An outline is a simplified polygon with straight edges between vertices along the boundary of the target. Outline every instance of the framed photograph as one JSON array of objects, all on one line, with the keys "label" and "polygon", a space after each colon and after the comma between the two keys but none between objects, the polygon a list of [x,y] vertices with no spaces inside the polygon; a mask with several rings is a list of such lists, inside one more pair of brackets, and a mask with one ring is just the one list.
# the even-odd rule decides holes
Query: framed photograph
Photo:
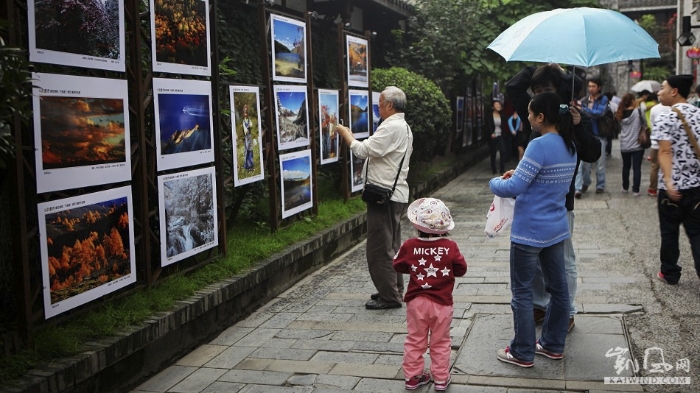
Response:
[{"label": "framed photograph", "polygon": [[336,131],[339,117],[339,92],[336,90],[329,90],[319,89],[318,93],[320,128],[320,162],[322,165],[338,161],[339,151],[339,137]]},{"label": "framed photograph", "polygon": [[158,171],[195,165],[214,161],[213,143],[213,129],[211,107],[211,83],[207,81],[153,78],[157,155],[157,167]]},{"label": "framed photograph", "polygon": [[351,192],[355,192],[362,191],[364,187],[364,165],[365,159],[357,158],[350,149],[350,170],[351,188]]},{"label": "framed photograph", "polygon": [[346,35],[347,59],[348,85],[358,87],[368,87],[368,40],[349,35]]},{"label": "framed photograph", "polygon": [[209,7],[209,0],[150,0],[153,71],[160,72],[205,76],[211,76],[210,60]]},{"label": "framed photograph", "polygon": [[233,128],[232,132],[234,172],[234,186],[236,187],[264,179],[262,140],[262,134],[259,126],[261,122],[259,96],[259,88],[251,86],[229,86],[232,123]]},{"label": "framed photograph", "polygon": [[160,230],[161,266],[166,266],[206,250],[218,246],[216,183],[215,168],[210,167],[202,169],[172,174],[158,176]]},{"label": "framed photograph", "polygon": [[463,127],[464,119],[464,97],[459,95],[456,99],[456,111],[455,109],[456,117],[456,130],[457,132],[461,132]]},{"label": "framed photograph", "polygon": [[353,134],[356,139],[365,138],[369,137],[370,124],[369,123],[369,92],[360,90],[349,90],[349,103],[348,107],[350,123],[350,129],[352,130]]},{"label": "framed photograph", "polygon": [[130,134],[128,108],[128,88],[126,80],[33,73],[33,113],[37,191],[41,193],[131,180]]},{"label": "framed photograph", "polygon": [[308,109],[307,98],[307,86],[281,85],[275,85],[274,88],[277,131],[278,150],[282,150],[309,145]]},{"label": "framed photograph", "polygon": [[474,117],[475,113],[474,106],[474,101],[471,87],[466,88],[465,107],[465,112],[466,122],[465,127],[466,129],[464,135],[463,133],[462,147],[470,146],[473,142],[474,122]]},{"label": "framed photograph", "polygon": [[302,83],[306,83],[306,24],[302,21],[285,17],[279,15],[271,14],[270,18],[271,22],[271,43],[273,62],[273,81],[280,81]]},{"label": "framed photograph", "polygon": [[379,112],[379,101],[381,93],[379,92],[372,92],[372,129],[371,133],[374,134],[379,126],[381,120],[381,116]]},{"label": "framed photograph", "polygon": [[477,137],[479,141],[483,138],[484,116],[484,102],[481,83],[477,81],[475,92],[475,103],[476,107],[475,112],[475,132],[477,132]]},{"label": "framed photograph", "polygon": [[28,0],[28,32],[30,61],[35,62],[55,64],[125,72],[125,39],[124,2],[115,0],[75,1],[54,1]]},{"label": "framed photograph", "polygon": [[132,196],[130,187],[127,186],[94,193],[37,204],[43,287],[44,313],[47,319],[92,301],[136,282]]},{"label": "framed photograph", "polygon": [[311,175],[312,171],[311,150],[305,150],[280,155],[281,179],[282,213],[282,218],[286,218],[293,215],[313,207],[312,186],[312,179]]}]

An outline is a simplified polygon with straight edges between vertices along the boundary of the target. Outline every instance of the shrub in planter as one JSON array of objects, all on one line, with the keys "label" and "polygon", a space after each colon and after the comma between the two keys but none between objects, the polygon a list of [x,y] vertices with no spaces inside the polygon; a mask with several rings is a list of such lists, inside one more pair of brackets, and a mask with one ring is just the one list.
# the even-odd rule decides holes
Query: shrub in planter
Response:
[{"label": "shrub in planter", "polygon": [[374,69],[371,74],[373,90],[380,91],[389,86],[396,86],[403,90],[407,96],[406,119],[412,131],[414,136],[412,161],[421,161],[428,162],[432,160],[436,154],[443,154],[450,134],[452,113],[448,100],[437,86],[431,81],[420,75],[402,68],[395,67],[388,69]]}]

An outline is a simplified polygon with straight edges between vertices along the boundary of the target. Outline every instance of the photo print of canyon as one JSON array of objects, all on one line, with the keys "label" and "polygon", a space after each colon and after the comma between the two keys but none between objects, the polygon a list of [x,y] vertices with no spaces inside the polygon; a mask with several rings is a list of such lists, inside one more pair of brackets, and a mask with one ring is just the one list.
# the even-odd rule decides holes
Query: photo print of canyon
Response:
[{"label": "photo print of canyon", "polygon": [[339,94],[337,90],[330,90],[318,89],[319,102],[320,136],[320,161],[322,165],[338,161],[339,151],[339,136],[336,130],[338,124],[339,114],[338,108],[339,106]]},{"label": "photo print of canyon", "polygon": [[35,110],[33,114],[36,155],[37,189],[40,193],[130,180],[131,173],[130,146],[130,134],[127,111],[128,105],[127,97],[128,93],[127,81],[123,80],[34,73],[33,101]]},{"label": "photo print of canyon", "polygon": [[309,131],[307,119],[308,117],[307,90],[307,86],[279,85],[274,86],[275,105],[277,125],[277,132],[278,150],[282,150],[309,145]]},{"label": "photo print of canyon", "polygon": [[305,150],[279,155],[281,172],[282,217],[285,218],[310,208],[313,206],[312,186],[311,150]]},{"label": "photo print of canyon", "polygon": [[232,137],[233,145],[234,186],[236,187],[264,179],[262,140],[262,135],[260,131],[260,121],[259,88],[250,86],[229,86],[233,133]]},{"label": "photo print of canyon", "polygon": [[49,318],[115,291],[136,281],[132,215],[131,188],[129,186],[38,204],[38,211],[44,295],[45,317]]},{"label": "photo print of canyon", "polygon": [[356,139],[369,137],[370,124],[369,123],[369,94],[367,91],[355,90],[348,90],[349,94],[349,104],[348,111],[349,109],[350,128],[353,134]]},{"label": "photo print of canyon", "polygon": [[161,258],[161,266],[166,266],[214,247],[218,246],[218,228],[216,210],[217,203],[215,190],[216,186],[215,167],[210,167],[202,169],[166,175],[158,176]]},{"label": "photo print of canyon", "polygon": [[362,87],[368,87],[368,45],[367,40],[356,37],[347,34],[346,38],[347,50],[347,62],[348,84],[349,86]]},{"label": "photo print of canyon", "polygon": [[212,75],[210,70],[209,5],[209,0],[150,0],[151,32],[153,39],[152,51],[154,71],[172,73],[207,76]]},{"label": "photo print of canyon", "polygon": [[306,44],[305,42],[306,26],[304,22],[290,18],[284,17],[279,15],[271,14],[271,45],[273,57],[273,80],[280,81],[302,83],[306,83],[306,66],[305,62],[306,54]]},{"label": "photo print of canyon", "polygon": [[156,118],[157,144],[157,167],[159,171],[212,162],[214,161],[213,142],[213,129],[211,111],[211,84],[207,81],[153,78],[153,82],[155,99],[154,104]]},{"label": "photo print of canyon", "polygon": [[90,0],[78,1],[56,0],[27,0],[28,11],[29,53],[30,61],[37,62],[125,72],[125,57],[124,2],[119,0]]}]

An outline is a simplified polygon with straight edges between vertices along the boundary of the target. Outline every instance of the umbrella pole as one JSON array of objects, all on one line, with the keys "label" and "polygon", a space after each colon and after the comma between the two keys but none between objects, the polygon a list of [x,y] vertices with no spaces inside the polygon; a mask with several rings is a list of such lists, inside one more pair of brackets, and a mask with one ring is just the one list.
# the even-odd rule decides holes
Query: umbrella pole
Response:
[{"label": "umbrella pole", "polygon": [[572,72],[572,85],[571,102],[575,101],[574,100],[574,96],[575,82],[575,65],[573,65]]}]

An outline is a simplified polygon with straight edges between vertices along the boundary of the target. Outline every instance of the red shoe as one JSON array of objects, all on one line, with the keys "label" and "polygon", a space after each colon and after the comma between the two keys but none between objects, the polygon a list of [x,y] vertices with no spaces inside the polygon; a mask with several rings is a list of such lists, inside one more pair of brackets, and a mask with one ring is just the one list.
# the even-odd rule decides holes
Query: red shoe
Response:
[{"label": "red shoe", "polygon": [[498,360],[504,362],[512,364],[521,367],[527,368],[532,367],[534,363],[531,361],[523,361],[515,358],[510,352],[509,346],[504,349],[499,349],[497,352],[497,356]]},{"label": "red shoe", "polygon": [[423,374],[419,376],[415,376],[410,379],[405,381],[405,389],[410,390],[414,390],[423,385],[425,385],[429,383],[431,378],[429,373],[425,372],[423,372]]},{"label": "red shoe", "polygon": [[545,349],[540,345],[539,340],[536,343],[536,348],[535,353],[550,358],[550,359],[559,360],[563,359],[563,354],[561,353],[556,353],[549,351]]},{"label": "red shoe", "polygon": [[654,189],[649,188],[647,192],[649,196],[655,197],[656,195],[657,197],[657,191],[658,190]]}]

